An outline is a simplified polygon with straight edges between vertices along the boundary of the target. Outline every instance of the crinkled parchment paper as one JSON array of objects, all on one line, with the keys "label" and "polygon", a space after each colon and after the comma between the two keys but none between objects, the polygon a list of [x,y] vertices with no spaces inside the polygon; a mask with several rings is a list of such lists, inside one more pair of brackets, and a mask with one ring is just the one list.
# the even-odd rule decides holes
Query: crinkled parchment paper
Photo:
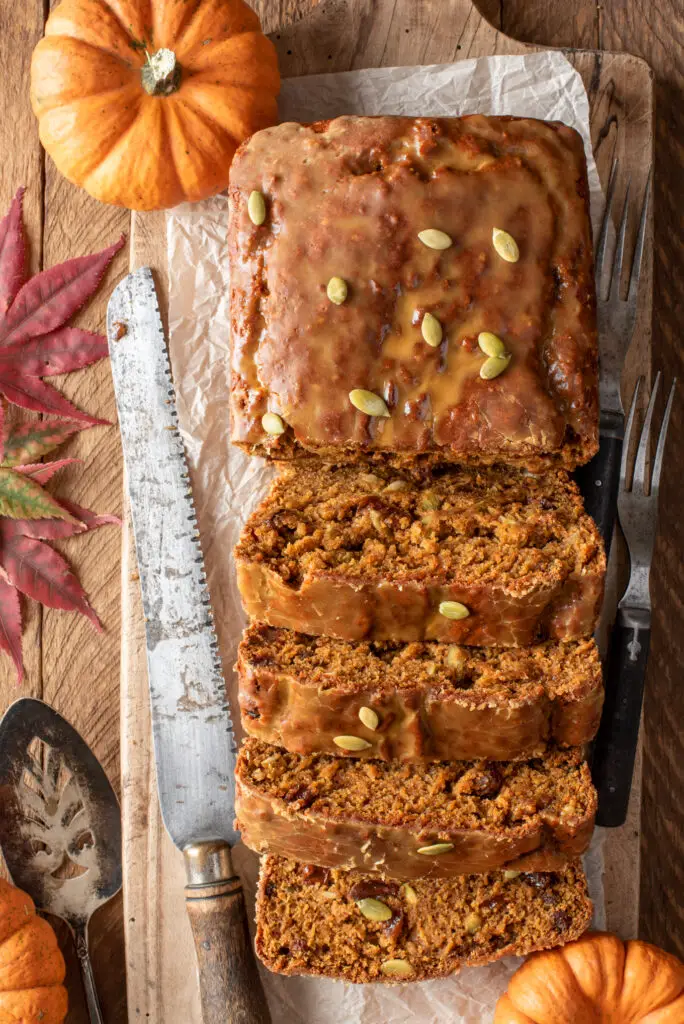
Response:
[{"label": "crinkled parchment paper", "polygon": [[[181,422],[192,467],[194,490],[214,609],[233,709],[237,709],[233,663],[244,621],[230,555],[245,518],[263,494],[271,472],[261,460],[250,458],[229,445],[229,342],[227,233],[228,203],[223,195],[202,203],[177,207],[167,217],[170,347]],[[450,116],[471,113],[513,114],[562,121],[583,133],[593,199],[601,192],[590,146],[588,100],[580,77],[560,52],[543,52],[531,55],[491,57],[438,66],[373,69],[285,80],[280,103],[281,120],[313,121],[346,113]],[[275,1024],[402,1024],[409,1021],[425,1024],[473,1024],[491,1020],[494,1005],[519,961],[511,959],[490,966],[470,969],[451,979],[399,987],[357,986],[315,979],[283,978],[263,973]],[[587,861],[600,925],[603,915],[600,843],[596,842]],[[238,853],[238,867],[252,893],[257,871],[256,857],[242,848]]]}]

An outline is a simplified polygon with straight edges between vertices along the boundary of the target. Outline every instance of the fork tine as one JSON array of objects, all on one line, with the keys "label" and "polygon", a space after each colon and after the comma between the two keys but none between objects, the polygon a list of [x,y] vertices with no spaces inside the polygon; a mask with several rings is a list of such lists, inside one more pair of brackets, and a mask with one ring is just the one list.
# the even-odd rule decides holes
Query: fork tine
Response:
[{"label": "fork tine", "polygon": [[665,445],[677,382],[677,378],[674,378],[669,394],[663,418],[661,424],[655,457],[653,466],[650,495],[655,501],[658,496]]},{"label": "fork tine", "polygon": [[629,197],[631,185],[631,177],[627,183],[623,207],[616,243],[610,283],[608,294],[609,298],[615,295],[619,298],[620,294],[624,252],[629,210]]},{"label": "fork tine", "polygon": [[627,472],[629,460],[629,453],[632,446],[633,437],[632,436],[634,425],[636,410],[641,388],[644,379],[641,375],[637,380],[634,390],[627,419],[625,424],[624,439],[621,458],[619,488],[620,491],[628,489],[627,482]]},{"label": "fork tine", "polygon": [[618,157],[613,159],[606,196],[605,205],[596,252],[595,275],[596,289],[600,299],[602,294],[601,284],[603,276],[605,255],[612,203],[619,164]]},{"label": "fork tine", "polygon": [[645,239],[648,211],[652,187],[652,167],[648,175],[644,195],[637,238],[635,247],[628,292],[628,301],[636,303]]},{"label": "fork tine", "polygon": [[646,469],[650,450],[651,436],[651,427],[657,395],[662,375],[658,370],[652,390],[643,425],[636,457],[632,485],[632,491],[639,489],[643,495],[647,495]]}]

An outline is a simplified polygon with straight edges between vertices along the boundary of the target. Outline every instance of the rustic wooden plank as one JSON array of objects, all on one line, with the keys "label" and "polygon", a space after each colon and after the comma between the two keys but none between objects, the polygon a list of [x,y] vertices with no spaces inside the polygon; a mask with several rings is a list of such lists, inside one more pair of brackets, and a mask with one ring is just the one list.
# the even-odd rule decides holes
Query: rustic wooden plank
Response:
[{"label": "rustic wooden plank", "polygon": [[[165,1020],[171,1000],[178,1000],[185,1021],[197,1021],[197,992],[189,986],[187,966],[193,955],[189,930],[175,895],[183,881],[182,866],[160,824],[154,789],[154,771],[148,741],[147,689],[137,580],[126,577],[128,593],[124,603],[124,630],[129,630],[124,651],[123,728],[124,802],[132,811],[126,815],[127,917],[127,955],[131,973],[129,979],[129,1012],[132,1020],[145,1015],[152,1022]],[[323,0],[308,19],[273,32],[285,76],[374,65],[446,61],[489,53],[525,53],[526,46],[505,38],[479,16],[466,0],[417,4],[391,0]],[[630,76],[648,99],[648,77],[641,64],[611,58],[601,62],[589,53],[574,58],[591,93],[596,141],[607,139],[624,149],[625,111],[620,105]],[[158,268],[165,266],[165,242],[162,230],[150,218],[136,217],[132,264],[149,263]],[[287,4],[263,0],[257,5],[268,27],[274,27],[273,13],[296,19],[303,13],[304,0]],[[625,897],[627,876],[636,881],[636,866],[629,853],[623,860],[620,879],[622,901],[632,917],[621,925],[627,933],[633,926],[636,898]],[[644,179],[645,139],[631,154],[637,178]],[[648,108],[638,114],[626,113],[643,127],[648,125]],[[135,578],[129,550],[123,561]]]},{"label": "rustic wooden plank", "polygon": [[[604,48],[599,39],[600,0],[566,0],[560,3],[556,0],[533,0],[529,2],[522,0],[483,0],[488,4],[490,12],[495,5],[499,8],[500,28],[504,32],[522,41],[549,46],[588,49]],[[483,3],[478,0],[478,5],[483,12]]]}]

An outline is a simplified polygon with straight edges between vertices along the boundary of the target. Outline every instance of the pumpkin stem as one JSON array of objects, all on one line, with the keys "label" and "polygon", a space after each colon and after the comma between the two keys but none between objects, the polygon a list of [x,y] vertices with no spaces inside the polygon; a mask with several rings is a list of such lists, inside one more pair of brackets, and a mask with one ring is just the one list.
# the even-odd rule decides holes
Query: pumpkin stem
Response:
[{"label": "pumpkin stem", "polygon": [[152,55],[147,54],[147,59],[141,71],[143,87],[148,94],[162,96],[169,95],[179,89],[181,74],[181,68],[172,49],[162,48]]}]

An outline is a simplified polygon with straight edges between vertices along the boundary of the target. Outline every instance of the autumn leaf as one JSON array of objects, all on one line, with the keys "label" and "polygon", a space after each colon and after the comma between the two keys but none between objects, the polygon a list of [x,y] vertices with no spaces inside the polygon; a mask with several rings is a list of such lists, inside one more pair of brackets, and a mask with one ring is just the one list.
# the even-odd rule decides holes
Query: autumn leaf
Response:
[{"label": "autumn leaf", "polygon": [[22,219],[22,202],[25,189],[19,188],[13,200],[9,212],[0,223],[0,317],[4,317],[16,295],[25,282],[26,250]]},{"label": "autumn leaf", "polygon": [[79,612],[87,617],[99,632],[102,626],[77,578],[61,555],[40,540],[22,536],[3,538],[2,551],[2,564],[9,582],[27,596],[48,607]]},{"label": "autumn leaf", "polygon": [[65,459],[44,463],[29,464],[15,467],[15,472],[28,476],[33,480],[43,486],[60,470],[71,464],[79,463],[81,460],[73,458],[65,458]]},{"label": "autumn leaf", "polygon": [[74,517],[55,500],[37,481],[10,468],[0,467],[0,515],[15,519],[27,519],[54,518],[73,521]]},{"label": "autumn leaf", "polygon": [[88,531],[107,525],[122,525],[121,519],[115,515],[107,514],[97,514],[70,501],[60,498],[60,503],[70,514],[83,523]]},{"label": "autumn leaf", "polygon": [[80,421],[61,419],[63,420],[35,420],[20,424],[15,427],[11,435],[5,440],[2,461],[3,466],[13,467],[34,462],[53,450],[75,433],[83,429],[83,425]]},{"label": "autumn leaf", "polygon": [[15,587],[7,581],[4,573],[0,572],[0,648],[11,656],[16,667],[18,680],[21,684],[24,674],[22,652],[22,626],[19,593]]},{"label": "autumn leaf", "polygon": [[53,415],[69,417],[91,426],[109,424],[106,420],[95,418],[79,410],[57,390],[37,377],[33,377],[14,371],[3,372],[0,367],[0,391],[9,402],[26,409]]},{"label": "autumn leaf", "polygon": [[17,362],[20,366],[22,374],[33,377],[54,376],[83,368],[107,356],[108,348],[106,338],[92,332],[76,328],[62,327],[57,330],[24,343],[19,343],[0,348],[0,375],[16,370]]}]

